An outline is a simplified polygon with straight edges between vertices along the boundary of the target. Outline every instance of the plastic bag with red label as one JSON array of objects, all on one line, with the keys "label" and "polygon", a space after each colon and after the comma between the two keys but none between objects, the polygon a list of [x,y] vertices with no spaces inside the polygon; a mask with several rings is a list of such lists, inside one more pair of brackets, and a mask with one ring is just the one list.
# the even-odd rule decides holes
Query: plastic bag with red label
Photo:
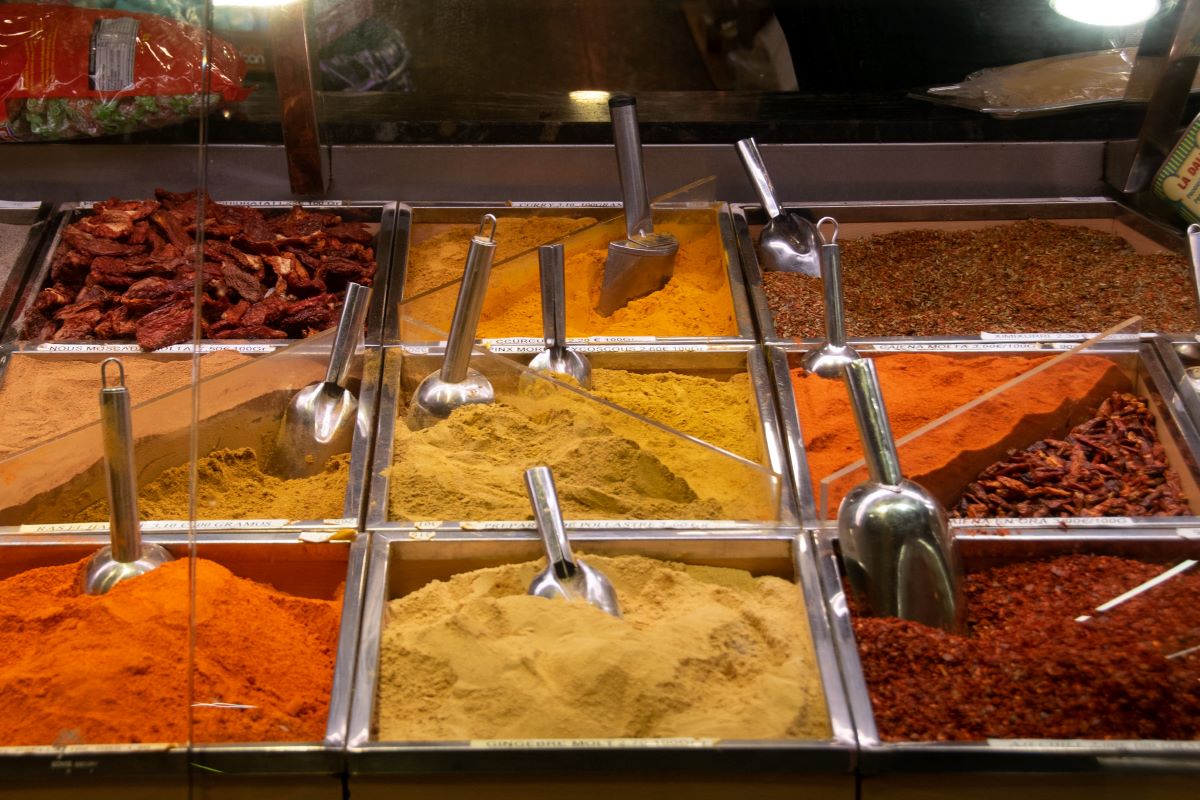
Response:
[{"label": "plastic bag with red label", "polygon": [[250,91],[242,86],[246,66],[231,45],[214,36],[210,37],[208,95],[202,88],[203,42],[202,29],[157,15],[50,5],[4,4],[0,10],[0,141],[46,141],[120,134],[173,124],[216,109],[223,103],[244,100]]}]

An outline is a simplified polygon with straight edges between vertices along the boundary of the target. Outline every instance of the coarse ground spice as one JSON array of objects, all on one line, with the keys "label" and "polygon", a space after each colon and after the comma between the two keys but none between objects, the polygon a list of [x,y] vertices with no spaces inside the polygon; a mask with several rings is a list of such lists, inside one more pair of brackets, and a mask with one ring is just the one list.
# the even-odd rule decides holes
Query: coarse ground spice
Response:
[{"label": "coarse ground spice", "polygon": [[782,738],[827,739],[830,726],[801,593],[794,584],[777,577],[753,577],[744,570],[679,564],[637,556],[583,556],[589,565],[603,572],[615,586],[624,617],[617,619],[587,604],[527,596],[526,590],[545,560],[461,573],[389,602],[381,645],[377,732],[379,740],[454,740],[497,738],[596,738],[619,737]]},{"label": "coarse ground spice", "polygon": [[[886,740],[938,741],[995,738],[1140,739],[1200,739],[1200,651],[1172,658],[1166,657],[1200,643],[1200,573],[1195,568],[1105,613],[1096,614],[1094,608],[1164,571],[1165,566],[1106,556],[1070,556],[1052,560],[1008,565],[969,576],[966,582],[970,635],[957,636],[916,623],[888,618],[854,618],[854,630],[878,729]],[[1094,618],[1081,624],[1074,619],[1087,613]]]},{"label": "coarse ground spice", "polygon": [[[248,448],[214,451],[198,461],[197,519],[320,519],[344,517],[344,498],[349,475],[349,453],[330,457],[322,471],[309,477],[282,479],[263,472],[254,451]],[[187,519],[189,515],[189,472],[186,464],[166,470],[155,480],[139,488],[139,513],[142,520],[168,520]],[[41,512],[28,522],[102,522],[108,519],[108,500],[101,500],[77,512],[52,518],[52,512]]]},{"label": "coarse ground spice", "polygon": [[[565,291],[567,335],[571,337],[598,336],[728,336],[737,334],[728,275],[727,260],[714,213],[692,212],[684,214],[656,215],[655,230],[676,235],[681,242],[670,281],[660,290],[633,301],[606,318],[596,312],[608,246],[567,247],[565,258]],[[518,263],[497,266],[492,272],[477,335],[486,338],[542,336],[540,285],[536,254]],[[429,274],[458,281],[461,277],[469,240],[476,228],[472,226],[440,234],[410,248],[408,268],[421,286],[430,281]],[[412,338],[430,338],[429,330],[447,331],[459,289],[457,284],[405,304],[400,312],[417,323]],[[541,217],[525,220],[519,240],[522,246],[553,241],[565,233],[562,219]],[[503,227],[496,233],[497,248],[505,235]],[[612,235],[623,236],[616,228]]]},{"label": "coarse ground spice", "polygon": [[[549,465],[554,471],[564,515],[581,519],[771,519],[778,512],[776,492],[766,471],[664,431],[573,392],[555,388],[547,382],[536,392],[502,394],[494,404],[464,406],[430,427],[413,432],[402,414],[396,423],[389,500],[391,518],[405,520],[512,520],[532,518],[522,473],[532,465]],[[592,373],[595,394],[630,403],[653,418],[665,412],[664,422],[696,437],[713,436],[717,444],[750,459],[759,453],[755,411],[747,380],[720,381],[711,378],[597,369]]]},{"label": "coarse ground spice", "polygon": [[[100,361],[53,355],[33,355],[19,354],[11,356],[0,383],[0,458],[8,457],[59,435],[99,421]],[[191,358],[154,356],[146,354],[121,354],[121,360],[132,405],[139,405],[191,384]],[[251,357],[230,351],[217,351],[201,356],[201,375],[206,378],[245,363]]]},{"label": "coarse ground spice", "polygon": [[[180,559],[118,586],[103,596],[82,595],[78,583],[85,562],[33,569],[0,582],[0,678],[0,746],[119,743],[183,743],[187,740],[189,587],[187,559]],[[196,601],[195,702],[247,705],[246,709],[196,707],[194,740],[204,742],[317,741],[325,734],[342,597],[323,601],[294,596],[237,576],[213,561],[196,560]]]},{"label": "coarse ground spice", "polygon": [[1189,515],[1190,509],[1176,472],[1170,467],[1156,431],[1154,417],[1142,400],[1132,395],[1114,392],[1102,405],[1095,417],[1076,427],[1063,439],[1043,439],[987,468],[965,491],[950,516],[971,518],[992,517],[1169,516]]},{"label": "coarse ground spice", "polygon": [[[973,334],[981,332],[1079,331],[1096,333],[1134,315],[1142,315],[1144,330],[1187,331],[1196,328],[1197,312],[1186,256],[1174,254],[1138,254],[1120,235],[1039,220],[1026,220],[1007,225],[964,231],[909,230],[841,241],[847,333],[852,337]],[[770,272],[763,275],[764,288],[779,336],[818,339],[825,335],[821,280],[794,273]]]},{"label": "coarse ground spice", "polygon": [[[990,464],[1005,456],[1011,448],[1023,447],[1052,432],[1065,433],[1072,422],[1085,420],[1110,392],[1128,384],[1113,361],[1095,356],[1075,356],[1025,381],[1018,389],[1010,390],[898,448],[904,474],[932,491],[945,505],[952,506],[965,486]],[[1050,359],[1054,356],[996,355],[948,355],[924,353],[896,353],[873,356],[894,436],[898,439]],[[815,494],[825,478],[861,459],[863,451],[844,382],[819,378],[795,368],[790,374],[808,464]],[[834,517],[843,494],[868,476],[860,468],[831,485],[830,516]]]}]

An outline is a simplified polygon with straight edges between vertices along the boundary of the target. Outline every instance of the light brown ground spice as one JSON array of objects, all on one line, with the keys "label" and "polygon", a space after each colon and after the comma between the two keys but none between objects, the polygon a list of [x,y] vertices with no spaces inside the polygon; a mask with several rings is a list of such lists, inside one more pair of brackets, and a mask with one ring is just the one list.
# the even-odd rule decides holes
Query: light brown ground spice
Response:
[{"label": "light brown ground spice", "polygon": [[[1197,327],[1197,311],[1185,256],[1174,254],[1139,254],[1121,236],[1081,227],[1027,219],[1010,225],[963,231],[908,230],[844,241],[841,248],[847,331],[851,337],[974,334],[981,332],[1067,331],[1098,332],[1134,315],[1142,315],[1145,330],[1184,331]],[[764,273],[763,285],[779,336],[821,339],[824,329],[821,280],[794,273]]]}]

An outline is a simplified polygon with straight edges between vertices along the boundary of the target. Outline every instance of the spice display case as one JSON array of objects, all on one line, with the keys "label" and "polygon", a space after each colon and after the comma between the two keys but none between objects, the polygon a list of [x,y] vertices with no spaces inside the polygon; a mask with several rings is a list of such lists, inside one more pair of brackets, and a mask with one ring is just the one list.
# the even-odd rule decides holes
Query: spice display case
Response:
[{"label": "spice display case", "polygon": [[456,302],[469,239],[478,230],[483,214],[497,216],[496,253],[477,336],[486,345],[527,345],[543,341],[537,246],[562,241],[565,251],[567,332],[571,344],[623,343],[753,341],[755,334],[728,205],[716,203],[654,205],[656,229],[676,234],[681,242],[671,281],[662,289],[604,317],[595,310],[608,243],[625,237],[625,223],[621,204],[530,203],[497,206],[440,204],[402,206],[398,220],[398,268],[393,270],[389,296],[403,303],[388,317],[385,344],[443,342]]},{"label": "spice display case", "polygon": [[[1173,469],[1191,513],[1183,516],[1132,516],[1116,513],[1104,516],[1033,517],[1013,513],[980,520],[952,520],[952,524],[1003,527],[1010,529],[1075,527],[1150,528],[1187,524],[1200,516],[1200,435],[1180,404],[1178,389],[1164,370],[1152,344],[1128,333],[1122,341],[1105,340],[1073,353],[1063,353],[1068,344],[990,343],[975,340],[905,343],[881,340],[862,342],[857,349],[865,358],[898,358],[895,379],[881,366],[881,384],[906,476],[922,483],[952,512],[961,494],[986,468],[1047,437],[1060,442],[1068,431],[1093,417],[1101,403],[1115,392],[1132,392],[1154,417],[1154,429],[1167,466]],[[791,475],[806,523],[815,526],[832,525],[842,493],[867,478],[865,469],[846,470],[863,456],[843,382],[825,381],[802,371],[806,345],[768,346]],[[962,407],[954,397],[955,387],[967,386],[970,401],[1025,375],[1028,379],[951,418]],[[802,416],[795,381],[817,381],[811,403],[826,403],[820,416]],[[972,364],[981,386],[965,383]],[[906,389],[889,404],[889,385]],[[918,390],[915,381],[942,385]],[[806,447],[819,438],[820,450]],[[909,444],[903,436],[918,432]]]},{"label": "spice display case", "polygon": [[[1178,232],[1114,200],[1099,196],[1078,199],[963,201],[869,204],[857,202],[792,206],[793,210],[814,222],[828,215],[838,220],[838,243],[880,234],[897,234],[896,244],[928,255],[929,261],[918,260],[900,269],[884,250],[871,262],[891,265],[872,288],[879,296],[861,300],[867,305],[859,313],[853,291],[846,288],[847,336],[852,340],[884,337],[936,340],[940,338],[1047,341],[1080,340],[1136,313],[1147,317],[1144,329],[1174,330],[1194,327],[1200,320],[1194,308],[1194,281],[1186,264],[1186,243]],[[731,211],[751,306],[763,342],[779,344],[795,340],[784,333],[790,326],[811,329],[804,341],[823,338],[821,282],[798,275],[777,275],[780,293],[792,288],[804,291],[805,317],[780,328],[769,304],[755,244],[766,217],[758,205],[734,205]],[[1146,259],[1119,273],[1093,270],[1076,295],[1055,298],[1054,292],[1070,285],[1082,262],[1098,263],[1096,242],[1066,238],[1052,247],[1037,230],[1019,241],[1006,238],[1006,227],[1024,220],[1039,220],[1115,235],[1126,241],[1137,256],[1119,255],[1128,268],[1130,257]],[[970,289],[995,285],[995,248],[1015,249],[1021,260],[1010,259],[1014,284],[980,299],[978,306],[964,308],[940,285],[918,288],[913,279],[932,272],[954,278],[954,286]],[[994,237],[972,244],[961,242],[940,252],[936,238],[920,239],[917,231],[947,233],[992,229]],[[842,274],[843,287],[853,287],[856,274],[844,263]],[[857,329],[857,317],[880,329],[865,337]],[[1032,264],[1033,278],[1022,278],[1019,271]],[[988,330],[987,319],[1005,318],[1003,323]]]},{"label": "spice display case", "polygon": [[[818,567],[859,743],[860,798],[925,797],[999,797],[1016,792],[1035,797],[1083,797],[1108,796],[1180,797],[1190,795],[1200,763],[1200,742],[1189,740],[1045,738],[996,738],[967,741],[900,741],[881,737],[855,634],[853,612],[845,591],[835,530],[814,531]],[[1100,529],[1046,530],[1014,538],[992,530],[961,530],[956,533],[967,576],[1002,565],[1026,564],[1072,554],[1117,556],[1162,565],[1162,571],[1182,560],[1200,556],[1195,539],[1183,529],[1147,528],[1117,531]],[[1054,680],[1061,686],[1047,695],[1062,698],[1076,676],[1069,668]],[[1010,595],[1017,613],[1031,590]],[[1081,713],[1106,714],[1102,704],[1090,703]],[[897,664],[897,675],[914,666]],[[954,670],[959,663],[952,657],[947,663]],[[968,704],[975,695],[963,694]],[[1121,668],[1113,667],[1115,681]]]},{"label": "spice display case", "polygon": [[[353,359],[349,381],[359,400],[348,454],[332,457],[326,469],[290,481],[271,461],[285,410],[299,389],[324,380],[328,357],[327,334],[316,341],[303,341],[272,354],[251,355],[220,351],[200,355],[198,450],[198,527],[209,530],[255,530],[284,527],[332,531],[359,528],[377,399],[378,348],[366,348]],[[0,397],[7,406],[5,437],[16,437],[15,446],[0,454],[0,481],[5,488],[0,505],[0,531],[11,532],[107,531],[106,491],[98,405],[102,361],[112,353],[52,352],[24,349],[10,353],[0,365]],[[145,531],[185,530],[190,516],[188,472],[193,403],[191,353],[122,353],[131,400],[141,517]]]},{"label": "spice display case", "polygon": [[532,524],[522,476],[523,468],[544,463],[556,470],[569,527],[757,530],[764,526],[795,525],[797,502],[787,481],[784,452],[763,354],[758,346],[712,344],[699,351],[662,345],[582,345],[596,377],[602,369],[612,374],[609,390],[597,384],[591,394],[524,369],[539,348],[524,345],[504,349],[505,355],[475,350],[470,365],[489,379],[496,393],[496,403],[459,409],[451,418],[422,429],[412,422],[414,392],[421,381],[441,368],[441,346],[387,347],[379,397],[380,409],[366,520],[369,527],[404,528],[414,525],[429,533],[529,528]]},{"label": "spice display case", "polygon": [[[192,294],[190,272],[177,279],[171,265],[192,266],[190,258],[160,259],[162,266],[145,265],[130,273],[124,261],[147,247],[117,238],[100,238],[76,227],[81,221],[104,225],[90,201],[60,204],[55,210],[48,241],[15,304],[8,338],[42,351],[87,352],[142,352],[134,333],[142,314],[165,313]],[[206,264],[215,265],[218,257],[223,261],[214,275],[206,274],[207,304],[224,303],[227,309],[216,323],[224,327],[214,338],[200,342],[209,349],[234,349],[244,352],[273,352],[297,340],[270,326],[326,330],[336,324],[337,312],[321,301],[325,284],[316,268],[275,247],[313,248],[336,238],[321,231],[301,237],[258,230],[255,236],[276,238],[260,242],[232,223],[213,226],[211,219],[206,248],[224,247],[223,252],[206,252]],[[397,204],[392,202],[303,202],[217,201],[234,215],[256,210],[268,221],[284,219],[298,207],[304,214],[337,216],[347,228],[360,224],[371,240],[357,243],[354,232],[338,240],[349,247],[360,245],[373,249],[374,286],[367,322],[367,342],[379,342],[395,243]],[[76,242],[92,250],[77,250],[90,259],[108,252],[103,267],[114,275],[84,289],[100,292],[87,303],[73,295],[99,268],[86,262],[58,277],[54,264],[60,248],[75,250]],[[329,247],[323,252],[337,262],[326,277],[340,284],[360,277],[365,255],[343,258]],[[189,305],[181,323],[162,319],[179,330],[176,336],[145,334],[168,343],[153,350],[188,350],[193,347]],[[280,282],[297,298],[286,311],[264,309],[280,293]],[[225,296],[232,290],[250,306],[244,324],[230,316],[240,303],[230,304]],[[80,321],[70,329],[61,317],[64,309],[84,306],[97,309],[94,320],[85,313],[67,315]],[[40,293],[66,282],[68,294],[48,306]],[[181,239],[176,251],[192,246],[191,234],[182,226],[172,234]],[[266,271],[263,263],[270,257],[287,258],[289,264]],[[139,318],[114,317],[112,313],[128,306]],[[344,289],[338,289],[332,302],[339,308]],[[168,233],[153,233],[168,247]],[[295,277],[287,283],[280,269]],[[97,325],[110,327],[100,336]],[[44,334],[57,325],[54,335]],[[156,259],[143,253],[138,258]]]},{"label": "spice display case", "polygon": [[535,560],[542,554],[541,541],[531,532],[449,533],[430,538],[423,531],[374,531],[366,593],[348,751],[350,785],[356,796],[377,797],[407,788],[428,797],[458,796],[465,791],[503,784],[512,794],[570,783],[589,797],[592,783],[629,796],[648,797],[660,794],[667,785],[715,797],[750,790],[760,797],[810,796],[852,798],[854,740],[820,598],[811,544],[795,531],[731,535],[717,531],[683,534],[591,531],[571,537],[581,556],[638,555],[688,564],[748,570],[753,575],[772,575],[796,582],[804,598],[824,700],[829,714],[829,735],[821,740],[601,739],[529,739],[457,741],[378,741],[377,708],[381,639],[387,623],[386,603],[435,581],[483,568]]},{"label": "spice display case", "polygon": [[[148,534],[143,541],[164,546],[177,560],[192,553],[226,568],[237,577],[268,584],[293,597],[342,600],[329,707],[323,711],[323,735],[311,741],[240,742],[204,743],[202,728],[197,728],[197,740],[188,745],[185,735],[177,742],[94,744],[71,742],[70,730],[55,744],[0,747],[0,771],[7,791],[37,793],[84,791],[90,796],[187,797],[189,774],[195,788],[212,797],[241,797],[253,791],[287,791],[294,796],[338,798],[343,797],[344,746],[368,545],[366,535],[352,542],[314,544],[297,541],[295,532],[263,532],[251,535],[198,534],[190,544],[187,536]],[[45,536],[6,535],[0,543],[0,578],[7,579],[31,569],[71,564],[96,552],[109,538],[92,534]],[[173,685],[164,688],[163,717],[169,714],[173,697],[178,697],[180,718],[188,714],[186,689]],[[189,582],[179,581],[180,637],[186,641]],[[111,705],[117,700],[102,693],[79,700],[78,713],[87,715],[90,703]],[[210,713],[248,713],[233,702],[227,708],[207,709]],[[204,583],[199,583],[198,608],[205,606]],[[182,663],[192,663],[183,650],[177,654]],[[202,610],[198,617],[202,637],[205,620]],[[10,615],[20,616],[20,607],[10,608]],[[238,647],[237,641],[222,643]]]},{"label": "spice display case", "polygon": [[39,202],[24,202],[0,201],[0,332],[7,329],[9,316],[21,292],[30,269],[30,265],[34,263],[46,231],[51,209],[50,204]]}]

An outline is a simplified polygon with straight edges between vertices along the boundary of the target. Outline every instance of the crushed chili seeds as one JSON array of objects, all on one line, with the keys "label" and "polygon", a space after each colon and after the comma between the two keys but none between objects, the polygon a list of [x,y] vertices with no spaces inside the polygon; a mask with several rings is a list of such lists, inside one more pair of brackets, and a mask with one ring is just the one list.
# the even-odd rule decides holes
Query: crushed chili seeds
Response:
[{"label": "crushed chili seeds", "polygon": [[[1200,642],[1200,570],[1188,571],[1101,615],[1094,608],[1161,573],[1167,567],[1109,556],[1077,556],[1010,565],[968,576],[966,583],[969,635],[961,637],[911,622],[888,618],[855,618],[854,630],[879,732],[887,740],[939,741],[996,738],[1148,739],[1200,739],[1200,650],[1168,658]],[[1075,617],[1093,613],[1092,619],[1080,624]]]},{"label": "crushed chili seeds", "polygon": [[1128,393],[1115,393],[1103,403],[1094,418],[1075,427],[1063,440],[1044,439],[988,467],[964,492],[950,515],[965,518],[1008,517],[1177,516],[1190,514],[1188,501],[1182,490],[1178,476],[1169,465],[1155,429],[1154,417],[1141,399]]},{"label": "crushed chili seeds", "polygon": [[[1186,256],[1171,253],[1139,254],[1121,236],[1081,227],[1027,219],[1008,225],[961,231],[908,230],[843,241],[841,248],[846,325],[849,336],[949,335],[988,332],[1068,331],[1098,332],[1134,315],[1142,315],[1144,330],[1185,331],[1196,327],[1197,311]],[[763,275],[763,285],[778,336],[820,339],[824,334],[821,280],[794,273],[770,272]]]}]

